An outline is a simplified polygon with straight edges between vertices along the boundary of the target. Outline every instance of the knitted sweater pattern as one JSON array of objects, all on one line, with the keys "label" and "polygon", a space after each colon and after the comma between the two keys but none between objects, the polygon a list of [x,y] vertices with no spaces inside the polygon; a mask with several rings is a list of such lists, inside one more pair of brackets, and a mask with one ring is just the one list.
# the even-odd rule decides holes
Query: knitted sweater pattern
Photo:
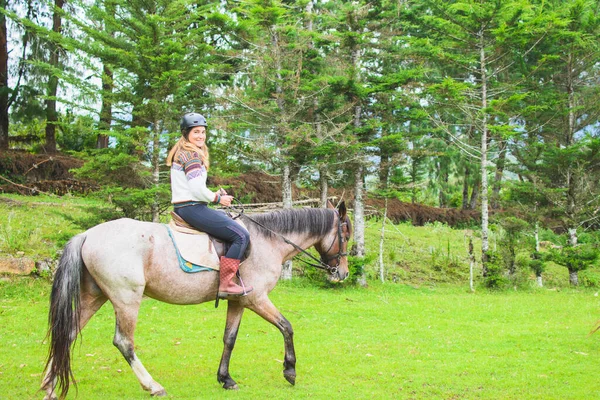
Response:
[{"label": "knitted sweater pattern", "polygon": [[172,195],[172,203],[179,203],[189,201],[198,201],[210,203],[214,201],[215,195],[206,185],[207,175],[207,171],[197,152],[185,151],[180,151],[177,156],[173,161],[170,172]]}]

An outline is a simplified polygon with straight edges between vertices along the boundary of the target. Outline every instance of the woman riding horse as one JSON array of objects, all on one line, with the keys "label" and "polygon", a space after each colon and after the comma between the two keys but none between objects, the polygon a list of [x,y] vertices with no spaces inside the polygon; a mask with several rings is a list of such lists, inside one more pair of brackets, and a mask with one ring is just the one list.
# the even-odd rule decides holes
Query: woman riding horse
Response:
[{"label": "woman riding horse", "polygon": [[249,234],[247,230],[224,213],[207,207],[209,203],[220,204],[224,206],[230,206],[233,199],[222,187],[216,194],[206,187],[207,174],[209,167],[209,152],[206,143],[206,132],[207,122],[203,115],[196,113],[187,113],[181,118],[180,125],[182,136],[170,151],[166,160],[167,165],[171,167],[170,178],[171,176],[172,201],[175,213],[195,228],[231,244],[225,256],[220,257],[220,280],[218,292],[218,297],[223,298],[246,295],[254,289],[250,286],[245,286],[240,279],[241,286],[232,281],[239,268],[240,263],[249,243]]}]

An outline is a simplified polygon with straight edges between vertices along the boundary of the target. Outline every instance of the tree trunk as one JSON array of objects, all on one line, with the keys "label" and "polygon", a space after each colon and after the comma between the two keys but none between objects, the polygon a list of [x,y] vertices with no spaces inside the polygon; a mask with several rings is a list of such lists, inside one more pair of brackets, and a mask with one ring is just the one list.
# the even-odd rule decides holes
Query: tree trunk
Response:
[{"label": "tree trunk", "polygon": [[472,238],[470,235],[469,237],[468,251],[469,255],[469,283],[471,292],[474,292],[474,268],[476,260],[475,258],[474,249]]},{"label": "tree trunk", "polygon": [[[159,178],[160,164],[159,160],[160,156],[160,134],[162,130],[161,123],[159,120],[154,120],[152,144],[153,144],[151,159],[152,171],[152,179],[154,187],[158,190],[159,183]],[[153,203],[151,208],[152,212],[152,221],[156,223],[160,222],[159,219],[159,195],[157,190],[156,190]]]},{"label": "tree trunk", "polygon": [[[418,170],[417,162],[414,156],[411,163],[411,181],[412,185],[411,194],[411,203],[414,204],[417,202],[417,168]],[[446,207],[446,197],[443,191],[441,189],[440,194],[440,207]],[[387,189],[387,183],[386,186]],[[389,171],[389,166],[388,169]]]},{"label": "tree trunk", "polygon": [[569,241],[569,245],[573,247],[577,246],[578,242],[577,230],[574,228],[570,228],[568,229]]},{"label": "tree trunk", "polygon": [[379,178],[379,183],[381,188],[387,188],[388,186],[390,171],[390,155],[385,155],[380,152]]},{"label": "tree trunk", "polygon": [[362,164],[357,166],[355,173],[355,193],[354,216],[355,220],[354,233],[355,255],[362,258],[365,254],[364,231],[364,223],[365,225],[364,216],[363,191],[363,172],[364,168]]},{"label": "tree trunk", "polygon": [[578,273],[577,271],[569,270],[569,280],[571,285],[574,286],[578,286]]},{"label": "tree trunk", "polygon": [[387,215],[388,200],[386,197],[385,201],[385,205],[383,217],[380,237],[379,254],[379,276],[382,283],[386,282],[385,281],[385,271],[383,259],[384,248],[385,232],[385,226]]},{"label": "tree trunk", "polygon": [[487,169],[488,135],[487,112],[486,110],[488,105],[487,100],[487,81],[485,44],[483,34],[485,27],[482,26],[480,33],[480,55],[481,87],[482,111],[482,126],[481,149],[481,229],[482,251],[482,267],[483,275],[487,277],[487,264],[489,260],[489,247],[488,226],[489,222],[488,205],[488,192]]},{"label": "tree trunk", "polygon": [[479,196],[479,192],[480,188],[479,186],[479,182],[475,182],[472,190],[471,197],[469,203],[469,208],[470,210],[474,210],[477,208],[477,204]]},{"label": "tree trunk", "polygon": [[[291,169],[289,163],[286,163],[283,167],[282,179],[283,193],[283,209],[292,209],[292,186]],[[286,280],[292,280],[292,260],[286,261],[283,265],[281,276],[281,279]]]},{"label": "tree trunk", "polygon": [[[52,72],[48,81],[48,97],[45,102],[46,110],[45,144],[44,148],[46,152],[51,154],[56,153],[56,128],[58,120],[58,115],[56,109],[56,97],[58,89],[58,77]],[[59,68],[59,55],[60,47],[55,44],[50,44],[50,65],[55,68]],[[60,34],[62,27],[62,20],[59,11],[55,10],[53,14],[53,32]],[[54,8],[62,10],[64,4],[64,0],[55,0]]]},{"label": "tree trunk", "polygon": [[[363,165],[361,164],[357,166],[355,173],[355,183],[354,222],[354,255],[358,257],[363,258],[365,254],[365,239],[364,234],[365,226],[363,196]],[[358,282],[361,286],[367,286],[366,275],[363,271],[363,274],[359,277]]]},{"label": "tree trunk", "polygon": [[[100,149],[104,148],[108,148],[109,142],[109,134],[112,123],[112,98],[114,85],[113,78],[113,73],[112,69],[105,60],[103,64],[102,87],[102,92],[101,96],[102,100],[101,109],[99,119],[99,131],[96,148]],[[105,0],[104,2],[105,10],[110,19],[115,17],[115,7],[114,0]],[[109,24],[105,24],[105,32],[114,38],[114,33]]]},{"label": "tree trunk", "polygon": [[446,168],[442,168],[442,164],[438,161],[436,165],[438,175],[439,179],[439,190],[438,197],[439,207],[442,208],[447,207],[448,203],[448,197],[446,193],[446,189],[448,186],[448,173]]},{"label": "tree trunk", "polygon": [[464,175],[463,182],[462,203],[462,209],[465,210],[469,209],[470,204],[469,203],[469,180],[470,170],[468,165],[465,165]]},{"label": "tree trunk", "polygon": [[[273,55],[275,62],[276,75],[275,92],[275,99],[280,113],[285,112],[285,104],[283,96],[282,78],[281,69],[282,71],[278,36],[275,29],[271,29],[271,42],[273,49]],[[292,209],[292,190],[291,165],[287,159],[282,167],[282,200],[284,209]],[[285,262],[282,267],[282,272],[280,278],[284,280],[292,280],[292,260]],[[277,126],[275,130],[279,131],[281,129]],[[283,139],[283,134],[279,136]]]},{"label": "tree trunk", "polygon": [[496,169],[492,191],[491,208],[495,210],[500,208],[500,193],[505,165],[507,149],[507,145],[505,141],[500,142],[501,147],[499,156],[496,165]]},{"label": "tree trunk", "polygon": [[109,140],[109,136],[107,133],[111,130],[112,116],[112,101],[111,99],[113,87],[113,71],[105,64],[103,68],[102,85],[102,102],[99,121],[99,129],[101,133],[98,134],[97,143],[97,149],[108,148]]},{"label": "tree trunk", "polygon": [[[8,59],[7,36],[6,18],[4,14],[0,14],[0,150],[8,150],[9,146],[9,98],[8,75]],[[0,7],[5,9],[7,6],[8,0],[0,0]]]},{"label": "tree trunk", "polygon": [[534,233],[535,241],[535,251],[538,252],[540,251],[539,229],[539,223],[537,220],[535,223]]},{"label": "tree trunk", "polygon": [[323,166],[319,169],[320,189],[321,208],[327,208],[328,204],[327,205],[328,199],[328,187],[327,172],[326,168]]},{"label": "tree trunk", "polygon": [[[535,251],[538,252],[540,251],[539,229],[539,223],[537,220],[535,223],[534,233],[535,241]],[[536,275],[536,280],[537,284],[539,287],[543,287],[543,282],[541,273],[540,273]],[[535,209],[537,212],[537,205]]]},{"label": "tree trunk", "polygon": [[[576,185],[577,180],[576,173],[576,167],[569,166],[567,173],[567,199],[566,212],[569,225],[568,229],[571,246],[575,246],[577,243],[576,218],[576,194],[577,190]],[[564,144],[568,147],[573,144],[575,132],[575,108],[576,106],[574,94],[575,91],[572,73],[575,69],[573,57],[569,53],[568,64],[567,85],[569,113],[568,114],[568,129]]]}]

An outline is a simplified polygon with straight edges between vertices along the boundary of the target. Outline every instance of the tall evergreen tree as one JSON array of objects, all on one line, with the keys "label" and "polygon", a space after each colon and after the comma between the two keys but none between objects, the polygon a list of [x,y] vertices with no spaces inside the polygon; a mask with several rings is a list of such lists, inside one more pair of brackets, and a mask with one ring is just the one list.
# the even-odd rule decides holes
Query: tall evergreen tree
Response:
[{"label": "tall evergreen tree", "polygon": [[[44,150],[48,153],[52,154],[57,152],[56,141],[56,130],[58,121],[57,104],[56,98],[58,93],[59,78],[56,73],[50,73],[48,80],[48,85],[45,103],[46,111],[46,122]],[[60,37],[62,29],[62,16],[64,0],[54,0],[54,7],[52,13],[52,31],[55,37]],[[61,48],[58,42],[52,41],[48,41],[49,49],[49,66],[52,71],[60,68],[60,60]]]},{"label": "tall evergreen tree", "polygon": [[[7,150],[9,146],[9,138],[8,134],[9,124],[9,105],[10,91],[8,81],[8,59],[9,55],[8,50],[8,44],[6,16],[2,13],[0,13],[0,150]],[[7,0],[0,1],[0,6],[2,9],[6,9],[8,2]]]},{"label": "tall evergreen tree", "polygon": [[[577,244],[577,230],[589,217],[585,211],[588,205],[594,203],[594,191],[590,191],[590,185],[594,183],[597,163],[595,150],[600,111],[598,104],[600,100],[600,68],[598,64],[600,57],[600,8],[597,2],[580,0],[565,2],[549,2],[554,18],[554,23],[536,56],[541,66],[533,71],[530,81],[532,94],[528,100],[527,113],[524,117],[527,128],[523,136],[523,143],[539,151],[522,150],[517,153],[522,163],[548,189],[562,196],[550,196],[555,199],[554,206],[565,213],[564,228],[569,232],[571,245]],[[540,165],[534,162],[537,154]]]},{"label": "tall evergreen tree", "polygon": [[[430,58],[432,64],[438,66],[437,82],[430,86],[428,101],[433,110],[429,113],[439,126],[466,152],[477,158],[480,166],[480,189],[483,270],[485,275],[489,249],[488,172],[491,150],[498,151],[497,143],[493,142],[493,132],[512,129],[503,119],[497,118],[501,108],[518,97],[521,77],[517,69],[519,57],[523,58],[538,42],[540,33],[535,30],[533,22],[535,15],[530,4],[522,0],[484,2],[467,0],[463,1],[425,0],[410,9],[410,17],[415,21],[410,29],[414,39],[412,45],[417,52],[426,53]],[[446,120],[444,115],[452,115],[453,120]],[[466,134],[474,134],[473,138],[467,138]],[[478,139],[478,147],[472,141]],[[455,125],[456,130],[448,128]]]}]

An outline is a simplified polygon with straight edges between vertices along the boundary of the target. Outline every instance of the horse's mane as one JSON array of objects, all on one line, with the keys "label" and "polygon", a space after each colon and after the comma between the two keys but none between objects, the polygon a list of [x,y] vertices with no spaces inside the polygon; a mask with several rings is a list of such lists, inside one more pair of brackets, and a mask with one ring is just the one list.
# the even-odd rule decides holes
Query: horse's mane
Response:
[{"label": "horse's mane", "polygon": [[[269,238],[273,236],[273,231],[283,235],[297,233],[305,233],[314,237],[323,236],[329,232],[333,227],[335,211],[331,209],[317,208],[306,208],[302,209],[287,209],[261,214],[253,215],[249,217],[243,214],[241,216],[246,226],[250,230],[254,231],[263,236]],[[255,220],[269,229],[268,230],[250,220],[250,218]]]}]

